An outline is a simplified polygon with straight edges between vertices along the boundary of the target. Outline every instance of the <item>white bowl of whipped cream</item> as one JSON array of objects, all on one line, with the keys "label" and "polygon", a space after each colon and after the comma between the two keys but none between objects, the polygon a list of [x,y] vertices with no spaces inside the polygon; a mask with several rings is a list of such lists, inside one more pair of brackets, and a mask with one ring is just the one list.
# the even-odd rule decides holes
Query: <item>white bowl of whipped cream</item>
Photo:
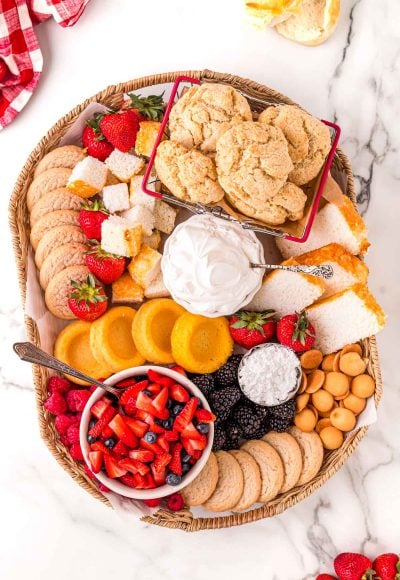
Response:
[{"label": "white bowl of whipped cream", "polygon": [[250,267],[251,262],[259,263],[264,261],[264,253],[262,245],[252,230],[245,229],[236,223],[226,221],[208,214],[201,214],[190,218],[175,228],[165,244],[161,266],[165,285],[175,301],[190,312],[210,317],[226,316],[234,313],[250,302],[256,293],[260,289],[264,272],[260,269]]}]

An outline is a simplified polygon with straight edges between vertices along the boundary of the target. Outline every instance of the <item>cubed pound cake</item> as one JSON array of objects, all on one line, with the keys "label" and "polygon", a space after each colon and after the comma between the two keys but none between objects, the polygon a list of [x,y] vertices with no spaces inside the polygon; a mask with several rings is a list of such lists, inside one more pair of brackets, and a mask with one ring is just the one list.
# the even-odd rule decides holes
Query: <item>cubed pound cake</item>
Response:
[{"label": "cubed pound cake", "polygon": [[88,198],[100,192],[106,184],[107,174],[107,168],[104,163],[95,158],[88,156],[83,159],[76,164],[68,180],[67,187],[71,192],[83,198]]},{"label": "cubed pound cake", "polygon": [[355,284],[366,284],[368,277],[368,268],[365,263],[355,256],[346,251],[344,247],[336,243],[332,243],[319,249],[306,253],[296,257],[296,262],[302,265],[329,265],[333,268],[334,276],[328,279],[322,279],[325,289],[323,297],[326,298],[347,288]]},{"label": "cubed pound cake", "polygon": [[366,286],[362,284],[355,284],[348,289],[321,300],[306,309],[309,319],[315,330],[316,336],[315,347],[321,350],[325,354],[335,352],[343,348],[346,344],[350,344],[371,336],[382,330],[386,322],[386,315]]},{"label": "cubed pound cake", "polygon": [[112,300],[113,304],[135,304],[143,302],[144,294],[143,288],[134,281],[128,272],[124,272],[117,280],[112,283]]},{"label": "cubed pound cake", "polygon": [[327,203],[316,215],[308,240],[303,243],[294,242],[280,238],[275,239],[277,246],[284,258],[295,257],[299,255],[325,246],[332,243],[336,243],[341,245],[350,253],[354,255],[365,254],[370,244],[367,237],[367,230],[364,222],[351,201],[347,196],[343,195],[336,202],[332,203]]},{"label": "cubed pound cake", "polygon": [[130,221],[118,216],[112,215],[101,224],[101,246],[103,250],[120,256],[133,257],[138,254],[142,243],[142,229],[141,225],[133,225]]},{"label": "cubed pound cake", "polygon": [[145,164],[143,159],[129,153],[122,152],[116,149],[108,156],[105,162],[106,165],[111,172],[116,177],[122,182],[128,183],[133,176],[138,174],[143,168]]},{"label": "cubed pound cake", "polygon": [[[246,310],[258,311],[258,312],[270,309],[274,310],[279,317],[296,312],[300,312],[307,306],[311,305],[322,296],[325,289],[324,285],[321,279],[314,276],[294,272],[279,270],[273,270],[265,276],[261,287],[250,303],[246,306]],[[295,265],[298,263],[293,259],[283,261],[282,265]]]}]

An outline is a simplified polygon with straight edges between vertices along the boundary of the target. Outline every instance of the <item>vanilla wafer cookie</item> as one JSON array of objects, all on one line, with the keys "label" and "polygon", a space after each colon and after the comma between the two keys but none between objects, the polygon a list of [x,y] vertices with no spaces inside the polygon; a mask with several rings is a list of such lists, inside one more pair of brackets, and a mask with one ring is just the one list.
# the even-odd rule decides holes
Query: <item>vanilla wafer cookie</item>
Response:
[{"label": "vanilla wafer cookie", "polygon": [[225,451],[217,451],[215,454],[218,464],[219,474],[218,481],[214,492],[208,500],[203,504],[206,509],[216,512],[220,512],[232,509],[238,502],[242,496],[244,484],[243,473],[239,463],[232,455]]},{"label": "vanilla wafer cookie", "polygon": [[256,461],[259,467],[261,475],[261,490],[259,498],[259,502],[267,502],[275,498],[282,487],[284,480],[284,468],[280,457],[276,450],[267,442],[260,440],[252,440],[246,442],[241,446],[241,450],[247,451]]},{"label": "vanilla wafer cookie", "polygon": [[284,493],[292,489],[297,483],[300,477],[303,465],[301,451],[299,445],[293,436],[286,432],[280,433],[272,431],[265,435],[262,439],[271,445],[278,453],[282,461],[284,469],[284,481],[279,493]]},{"label": "vanilla wafer cookie", "polygon": [[181,494],[186,505],[191,506],[197,506],[202,504],[208,500],[214,492],[217,485],[219,473],[218,463],[215,455],[212,451],[207,461],[207,462],[199,474],[189,485],[182,489]]}]

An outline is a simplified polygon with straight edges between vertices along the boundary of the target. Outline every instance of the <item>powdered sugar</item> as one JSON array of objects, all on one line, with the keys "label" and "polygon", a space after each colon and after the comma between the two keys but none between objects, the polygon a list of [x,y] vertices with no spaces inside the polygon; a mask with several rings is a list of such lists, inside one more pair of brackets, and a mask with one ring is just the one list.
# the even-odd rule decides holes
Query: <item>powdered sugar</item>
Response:
[{"label": "powdered sugar", "polygon": [[243,358],[239,368],[239,383],[242,390],[247,397],[255,403],[264,406],[274,406],[285,402],[295,394],[298,388],[301,375],[301,366],[296,354],[290,349],[279,344],[269,343],[252,348]]}]

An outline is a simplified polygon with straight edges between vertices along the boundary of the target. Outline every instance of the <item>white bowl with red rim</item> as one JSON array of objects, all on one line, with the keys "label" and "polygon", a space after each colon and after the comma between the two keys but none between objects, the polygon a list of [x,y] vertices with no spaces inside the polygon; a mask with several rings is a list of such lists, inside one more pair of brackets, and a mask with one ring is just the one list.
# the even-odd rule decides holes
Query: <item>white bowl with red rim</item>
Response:
[{"label": "white bowl with red rim", "polygon": [[[174,486],[166,484],[152,489],[137,489],[129,487],[116,479],[109,478],[103,470],[95,474],[96,478],[111,491],[123,496],[134,499],[145,500],[166,497],[181,490],[195,479],[205,465],[211,453],[214,435],[214,424],[210,422],[207,437],[207,445],[198,460],[186,474],[182,476],[182,480],[179,484]],[[211,412],[208,402],[199,388],[185,376],[169,368],[152,365],[145,365],[123,370],[113,375],[103,382],[108,385],[113,386],[119,382],[128,378],[147,374],[150,369],[173,379],[188,390],[189,394],[196,397],[201,401],[204,408]],[[89,458],[90,445],[87,440],[88,428],[91,417],[91,407],[106,393],[105,389],[97,388],[92,394],[85,407],[82,416],[80,426],[80,443],[84,459],[87,465],[91,469]]]}]

